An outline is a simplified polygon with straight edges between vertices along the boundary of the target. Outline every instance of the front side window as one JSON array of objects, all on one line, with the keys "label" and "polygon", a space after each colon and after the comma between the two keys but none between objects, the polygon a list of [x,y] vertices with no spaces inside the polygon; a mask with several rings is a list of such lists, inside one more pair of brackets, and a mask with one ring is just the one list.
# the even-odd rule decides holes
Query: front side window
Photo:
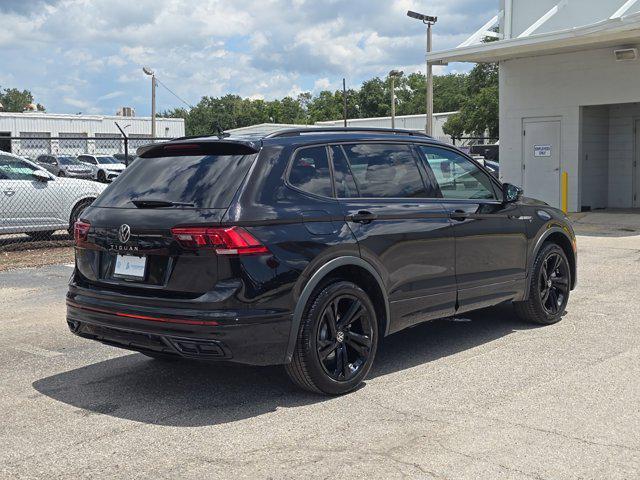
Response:
[{"label": "front side window", "polygon": [[332,197],[333,193],[326,149],[323,145],[318,147],[306,148],[298,151],[294,158],[289,175],[289,183],[293,186],[306,192],[327,197]]},{"label": "front side window", "polygon": [[424,145],[420,147],[439,185],[443,198],[448,199],[496,199],[493,183],[488,176],[467,158],[453,151],[441,148]]},{"label": "front side window", "polygon": [[370,143],[372,144],[357,144],[343,145],[353,175],[359,191],[360,197],[379,198],[414,198],[427,197],[424,184],[413,154],[411,148],[407,145]]},{"label": "front side window", "polygon": [[27,163],[15,158],[7,156],[0,156],[0,179],[7,180],[34,180],[32,173],[38,169],[37,168]]}]

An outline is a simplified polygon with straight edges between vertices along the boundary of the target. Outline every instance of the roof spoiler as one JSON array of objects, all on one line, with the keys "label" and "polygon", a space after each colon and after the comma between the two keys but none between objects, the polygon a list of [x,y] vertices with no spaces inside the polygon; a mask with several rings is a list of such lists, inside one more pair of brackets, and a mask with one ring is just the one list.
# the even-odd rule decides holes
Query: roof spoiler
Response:
[{"label": "roof spoiler", "polygon": [[212,139],[208,138],[190,139],[185,139],[187,138],[161,143],[150,144],[142,146],[137,149],[137,155],[142,158],[150,158],[180,156],[213,155],[248,155],[258,153],[262,145],[260,142],[222,139]]}]

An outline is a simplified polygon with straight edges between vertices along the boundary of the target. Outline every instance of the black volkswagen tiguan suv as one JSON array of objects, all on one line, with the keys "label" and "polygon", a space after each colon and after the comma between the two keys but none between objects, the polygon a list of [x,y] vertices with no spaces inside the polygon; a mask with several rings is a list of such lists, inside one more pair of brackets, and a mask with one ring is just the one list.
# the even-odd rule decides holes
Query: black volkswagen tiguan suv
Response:
[{"label": "black volkswagen tiguan suv", "polygon": [[398,130],[328,129],[295,129],[248,137],[194,137],[141,147],[138,159],[86,210],[75,226],[76,265],[67,296],[67,319],[70,330],[79,336],[139,352],[154,358],[184,358],[231,361],[257,365],[283,364],[292,380],[306,390],[338,395],[355,389],[369,373],[380,338],[422,322],[511,301],[521,319],[544,324],[559,322],[576,281],[576,239],[564,213],[542,202],[523,198],[520,188],[499,182],[481,166],[456,148],[418,133]]}]

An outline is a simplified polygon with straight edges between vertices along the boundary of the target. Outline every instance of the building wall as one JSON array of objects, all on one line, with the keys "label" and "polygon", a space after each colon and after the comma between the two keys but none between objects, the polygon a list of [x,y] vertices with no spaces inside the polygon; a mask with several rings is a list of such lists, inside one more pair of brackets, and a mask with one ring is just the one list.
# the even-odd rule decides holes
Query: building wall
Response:
[{"label": "building wall", "polygon": [[[580,159],[580,132],[581,106],[632,103],[640,100],[640,61],[630,62],[616,62],[611,48],[593,50],[504,61],[500,63],[500,140],[501,179],[522,185],[522,123],[524,118],[549,117],[560,117],[562,138],[560,167],[569,174],[569,211],[578,211],[581,205],[579,173]],[[623,182],[615,197],[615,206],[628,207],[632,206],[632,195],[629,182]],[[610,177],[617,173],[609,169]]]},{"label": "building wall", "polygon": [[[131,117],[109,116],[51,114],[41,113],[0,113],[0,132],[10,132],[12,136],[20,136],[21,132],[27,132],[47,133],[53,137],[57,137],[61,133],[73,133],[86,134],[92,138],[96,133],[121,135],[115,124],[117,122],[123,127],[130,125],[126,130],[128,135],[151,135],[151,117]],[[156,118],[156,125],[157,136],[163,138],[173,138],[183,136],[185,132],[183,119],[176,119]]]},{"label": "building wall", "polygon": [[606,207],[609,202],[609,185],[608,181],[609,163],[609,126],[610,110],[608,106],[595,106],[582,108],[581,124],[582,126],[580,134],[581,138],[580,144],[581,148],[580,155],[581,163],[580,167],[581,177],[581,206],[588,206],[593,209]]},{"label": "building wall", "polygon": [[[395,117],[395,127],[401,129],[424,131],[426,122],[425,117],[425,113],[421,115],[404,115]],[[351,127],[391,128],[391,117],[375,117],[377,118],[347,119],[347,125]],[[457,112],[446,112],[442,113],[435,113],[433,116],[433,136],[437,139],[448,143],[452,143],[451,137],[443,133],[442,128],[451,115]],[[343,126],[343,120],[328,121],[316,122],[317,126],[334,126],[338,127]]]},{"label": "building wall", "polygon": [[[511,32],[507,32],[507,37],[516,38],[542,17],[554,7],[560,4],[558,11],[535,30],[535,34],[554,32],[576,27],[590,25],[609,18],[625,4],[628,0],[570,0],[564,4],[559,0],[501,0],[499,8],[504,9],[506,3],[511,2]],[[626,10],[625,15],[640,12],[640,3],[635,3]]]},{"label": "building wall", "polygon": [[640,119],[640,103],[628,104],[610,106],[608,166],[609,171],[616,174],[610,175],[608,181],[608,200],[611,207],[626,208],[632,206],[630,198],[633,190],[633,164],[635,148],[634,124],[636,119]]}]

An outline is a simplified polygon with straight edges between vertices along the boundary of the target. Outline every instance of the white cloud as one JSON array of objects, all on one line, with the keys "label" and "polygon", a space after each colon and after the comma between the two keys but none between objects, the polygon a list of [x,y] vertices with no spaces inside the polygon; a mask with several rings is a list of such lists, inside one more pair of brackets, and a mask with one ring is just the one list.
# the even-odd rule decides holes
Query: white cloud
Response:
[{"label": "white cloud", "polygon": [[[434,31],[434,45],[439,49],[457,45],[495,13],[499,0],[349,0],[197,0],[42,0],[37,8],[27,7],[27,2],[12,0],[12,9],[0,0],[0,25],[12,25],[0,30],[0,64],[11,67],[2,69],[3,85],[34,90],[50,111],[64,111],[70,108],[94,108],[97,101],[110,113],[119,102],[130,102],[143,115],[148,108],[149,81],[140,68],[147,64],[180,96],[195,104],[202,95],[217,96],[232,93],[258,98],[271,98],[340,87],[343,76],[352,88],[373,75],[385,75],[391,68],[402,68],[407,72],[423,70],[425,32],[422,24],[406,17],[406,9],[430,12],[440,17]],[[158,91],[159,110],[176,106],[181,103],[161,87]],[[140,105],[136,98],[146,99]],[[122,94],[111,96],[116,90]]]}]

